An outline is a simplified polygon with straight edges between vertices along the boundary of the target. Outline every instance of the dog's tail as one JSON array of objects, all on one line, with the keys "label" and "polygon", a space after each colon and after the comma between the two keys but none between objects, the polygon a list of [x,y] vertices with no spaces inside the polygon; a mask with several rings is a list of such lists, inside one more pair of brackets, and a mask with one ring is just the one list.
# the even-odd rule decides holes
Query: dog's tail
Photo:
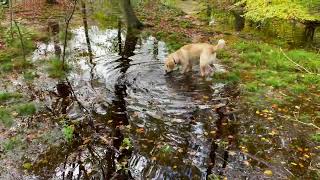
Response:
[{"label": "dog's tail", "polygon": [[226,44],[225,41],[226,40],[220,39],[217,44],[218,45],[213,46],[213,51],[216,52],[224,48]]},{"label": "dog's tail", "polygon": [[217,42],[219,43],[216,45],[216,50],[219,50],[224,48],[226,44],[225,41],[226,40],[221,39]]}]

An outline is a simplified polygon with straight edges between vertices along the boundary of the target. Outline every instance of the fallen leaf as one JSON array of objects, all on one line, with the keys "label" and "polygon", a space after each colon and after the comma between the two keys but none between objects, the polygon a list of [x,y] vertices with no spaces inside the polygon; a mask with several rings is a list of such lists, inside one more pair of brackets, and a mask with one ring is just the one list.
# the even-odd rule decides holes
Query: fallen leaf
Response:
[{"label": "fallen leaf", "polygon": [[299,166],[302,168],[305,166],[301,163],[299,163]]},{"label": "fallen leaf", "polygon": [[229,155],[233,156],[237,154],[236,153],[235,151],[229,151]]},{"label": "fallen leaf", "polygon": [[144,128],[140,128],[136,129],[136,132],[139,133],[144,133],[145,129],[144,131]]},{"label": "fallen leaf", "polygon": [[297,166],[297,164],[293,162],[289,163],[292,165]]},{"label": "fallen leaf", "polygon": [[264,174],[268,176],[272,176],[273,174],[274,173],[270,170],[266,170],[265,169]]},{"label": "fallen leaf", "polygon": [[243,161],[243,162],[246,166],[250,166],[250,163],[247,161]]}]

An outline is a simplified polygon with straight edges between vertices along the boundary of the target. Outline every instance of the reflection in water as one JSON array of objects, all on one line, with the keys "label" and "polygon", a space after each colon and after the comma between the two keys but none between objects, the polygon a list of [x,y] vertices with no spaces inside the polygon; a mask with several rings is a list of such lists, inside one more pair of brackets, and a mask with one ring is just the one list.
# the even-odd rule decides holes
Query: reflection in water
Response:
[{"label": "reflection in water", "polygon": [[[69,155],[67,156],[58,152],[48,151],[45,155],[63,156],[64,161],[54,161],[55,176],[62,177],[72,171],[73,177],[81,176],[110,178],[115,177],[120,177],[139,179],[151,178],[158,179],[166,178],[171,179],[205,179],[210,172],[215,173],[222,171],[213,167],[208,170],[208,166],[213,162],[215,166],[226,167],[226,161],[214,161],[209,155],[213,153],[217,156],[227,158],[224,147],[217,143],[215,147],[211,146],[216,140],[225,139],[231,133],[221,133],[221,137],[211,138],[209,132],[223,129],[219,120],[220,116],[216,113],[213,107],[226,102],[219,100],[224,86],[220,84],[212,84],[211,80],[205,81],[199,77],[199,72],[192,72],[186,76],[176,72],[169,76],[165,76],[162,61],[168,53],[165,44],[152,37],[139,39],[139,31],[128,28],[125,34],[119,29],[103,31],[96,27],[91,27],[88,31],[92,49],[95,55],[94,61],[96,65],[91,67],[84,57],[77,55],[87,51],[87,42],[84,28],[80,28],[73,31],[74,37],[68,45],[72,52],[68,58],[76,61],[69,61],[75,67],[68,78],[78,101],[93,115],[94,123],[94,129],[90,129],[83,122],[76,126],[77,140],[73,145],[60,147]],[[82,117],[75,102],[65,113],[72,119],[76,120]],[[128,137],[134,147],[129,149],[121,148],[123,140]],[[125,39],[123,46],[114,45],[113,41],[120,42]],[[38,170],[36,174],[43,176],[43,171]],[[129,129],[124,130],[127,125],[131,125]],[[164,149],[173,149],[167,152]],[[47,175],[53,176],[52,172]]]}]

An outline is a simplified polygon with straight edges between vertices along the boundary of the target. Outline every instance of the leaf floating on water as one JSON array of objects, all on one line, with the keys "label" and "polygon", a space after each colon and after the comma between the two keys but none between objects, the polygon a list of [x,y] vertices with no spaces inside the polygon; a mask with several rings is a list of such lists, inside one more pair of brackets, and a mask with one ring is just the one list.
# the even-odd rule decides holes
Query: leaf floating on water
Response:
[{"label": "leaf floating on water", "polygon": [[205,100],[209,99],[209,96],[203,96],[203,100],[204,98]]},{"label": "leaf floating on water", "polygon": [[248,149],[246,147],[242,146],[240,146],[241,151],[244,152],[248,152]]},{"label": "leaf floating on water", "polygon": [[293,162],[289,163],[294,166],[297,166],[297,164]]},{"label": "leaf floating on water", "polygon": [[273,130],[269,133],[268,134],[272,136],[279,134],[274,130]]},{"label": "leaf floating on water", "polygon": [[308,159],[310,158],[310,156],[306,154],[304,154],[304,157]]},{"label": "leaf floating on water", "polygon": [[296,148],[299,150],[297,151],[303,152],[303,148],[301,147]]},{"label": "leaf floating on water", "polygon": [[304,168],[304,165],[301,163],[299,163],[299,166],[302,168]]},{"label": "leaf floating on water", "polygon": [[236,155],[236,152],[234,151],[229,151],[229,155],[234,156]]},{"label": "leaf floating on water", "polygon": [[24,163],[23,166],[23,168],[27,170],[31,169],[32,165],[31,163]]},{"label": "leaf floating on water", "polygon": [[86,138],[83,142],[82,144],[89,144],[91,142],[91,138]]},{"label": "leaf floating on water", "polygon": [[140,133],[144,133],[145,132],[144,128],[139,128],[135,130],[137,131],[135,132]]},{"label": "leaf floating on water", "polygon": [[274,173],[270,170],[266,170],[265,169],[264,174],[268,176],[272,176],[273,174]]},{"label": "leaf floating on water", "polygon": [[134,112],[132,116],[133,117],[138,117],[139,116],[139,112]]},{"label": "leaf floating on water", "polygon": [[243,162],[246,166],[250,166],[250,163],[247,161],[243,161]]}]

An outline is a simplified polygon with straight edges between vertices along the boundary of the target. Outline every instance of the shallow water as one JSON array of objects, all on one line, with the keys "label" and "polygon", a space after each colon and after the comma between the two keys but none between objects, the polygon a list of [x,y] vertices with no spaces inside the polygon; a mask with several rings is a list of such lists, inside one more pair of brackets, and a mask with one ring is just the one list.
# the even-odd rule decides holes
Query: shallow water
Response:
[{"label": "shallow water", "polygon": [[[76,97],[86,109],[90,109],[97,119],[107,118],[101,122],[106,123],[112,120],[124,125],[130,125],[131,131],[127,135],[131,140],[135,149],[128,163],[130,171],[134,179],[146,177],[157,179],[178,177],[183,178],[198,177],[205,180],[208,163],[211,141],[209,133],[216,128],[214,124],[218,117],[213,107],[218,104],[226,103],[220,100],[224,84],[212,84],[211,78],[205,79],[201,78],[198,71],[183,75],[178,72],[168,75],[164,74],[163,61],[168,53],[165,43],[157,40],[153,37],[142,38],[138,35],[132,57],[126,58],[120,56],[117,42],[118,36],[118,29],[101,30],[94,25],[89,31],[94,57],[93,61],[95,65],[88,63],[88,58],[80,55],[87,49],[83,27],[73,30],[74,36],[69,42],[68,58],[74,68],[68,77]],[[52,44],[45,45],[40,43],[33,57],[34,61],[43,60],[45,55],[54,54],[54,49]],[[68,117],[76,119],[81,117],[71,110]],[[169,147],[173,152],[165,153],[161,152],[161,147]],[[143,133],[136,133],[135,129],[143,128]],[[155,162],[152,158],[159,158],[160,163]],[[122,32],[121,39],[125,38],[127,34]],[[41,87],[51,87],[47,83]],[[127,41],[121,43],[132,43]]]}]

